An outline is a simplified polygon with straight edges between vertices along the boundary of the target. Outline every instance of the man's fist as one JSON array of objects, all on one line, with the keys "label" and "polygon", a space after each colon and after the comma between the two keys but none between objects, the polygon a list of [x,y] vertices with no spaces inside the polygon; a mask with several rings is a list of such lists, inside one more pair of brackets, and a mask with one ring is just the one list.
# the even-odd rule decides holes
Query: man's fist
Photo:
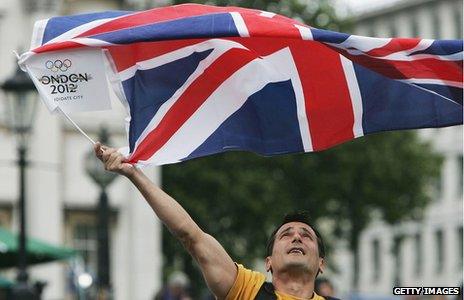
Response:
[{"label": "man's fist", "polygon": [[125,157],[114,148],[110,148],[101,144],[99,141],[94,146],[95,155],[104,163],[105,170],[115,172],[125,176],[130,177],[137,170],[134,166],[130,164],[125,162]]}]

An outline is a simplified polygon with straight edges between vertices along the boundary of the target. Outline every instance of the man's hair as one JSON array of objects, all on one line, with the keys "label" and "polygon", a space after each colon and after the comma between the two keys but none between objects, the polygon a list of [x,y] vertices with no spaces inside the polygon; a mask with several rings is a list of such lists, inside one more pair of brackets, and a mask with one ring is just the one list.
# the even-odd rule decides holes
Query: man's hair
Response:
[{"label": "man's hair", "polygon": [[304,211],[299,212],[293,212],[285,215],[283,220],[281,224],[277,226],[269,237],[266,249],[266,256],[271,256],[272,254],[274,244],[276,236],[276,234],[281,227],[286,224],[292,222],[300,222],[308,225],[313,230],[316,235],[318,247],[319,257],[324,258],[325,256],[325,248],[321,234],[318,231],[310,222],[309,214]]}]

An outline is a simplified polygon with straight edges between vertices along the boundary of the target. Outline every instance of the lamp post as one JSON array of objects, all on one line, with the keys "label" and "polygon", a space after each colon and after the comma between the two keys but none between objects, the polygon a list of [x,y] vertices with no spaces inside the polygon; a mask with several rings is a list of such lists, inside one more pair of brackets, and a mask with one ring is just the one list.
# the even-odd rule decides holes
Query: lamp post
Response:
[{"label": "lamp post", "polygon": [[[86,172],[99,187],[100,189],[100,195],[97,210],[97,254],[98,258],[97,267],[97,279],[98,299],[111,299],[112,297],[110,274],[109,232],[109,212],[108,197],[105,189],[112,183],[117,176],[115,173],[109,172],[104,169],[102,164],[92,151],[86,154],[85,165]],[[108,144],[109,140],[109,135],[106,128],[102,126],[99,136],[99,140],[104,144]]]},{"label": "lamp post", "polygon": [[27,260],[26,241],[26,200],[25,196],[26,178],[26,168],[28,164],[27,157],[27,146],[35,113],[37,100],[36,95],[36,91],[34,85],[26,73],[21,71],[18,66],[14,75],[5,81],[1,86],[6,96],[5,111],[5,124],[10,131],[12,131],[17,139],[17,145],[18,159],[17,163],[19,170],[19,199],[18,204],[20,228],[20,233],[18,237],[18,268],[17,283],[13,289],[14,299],[37,299],[41,296],[28,284]]}]

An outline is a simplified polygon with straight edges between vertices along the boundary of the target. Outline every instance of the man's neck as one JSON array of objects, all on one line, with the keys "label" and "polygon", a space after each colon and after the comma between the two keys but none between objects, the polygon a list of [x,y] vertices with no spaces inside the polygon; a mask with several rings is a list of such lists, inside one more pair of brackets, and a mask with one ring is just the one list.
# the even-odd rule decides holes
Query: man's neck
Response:
[{"label": "man's neck", "polygon": [[300,298],[306,299],[310,299],[313,297],[314,289],[314,277],[309,274],[301,274],[289,273],[285,272],[280,274],[275,274],[272,281],[276,291]]}]

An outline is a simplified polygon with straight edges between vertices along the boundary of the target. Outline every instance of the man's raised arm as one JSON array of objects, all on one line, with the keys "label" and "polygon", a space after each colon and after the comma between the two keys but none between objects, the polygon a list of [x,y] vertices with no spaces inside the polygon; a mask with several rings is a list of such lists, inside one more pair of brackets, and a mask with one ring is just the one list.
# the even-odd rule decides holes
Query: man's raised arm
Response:
[{"label": "man's raised arm", "polygon": [[237,270],[235,264],[227,253],[217,240],[208,234],[202,231],[180,204],[154,184],[138,169],[132,165],[124,162],[124,157],[114,149],[103,146],[97,142],[94,148],[97,157],[101,159],[105,166],[106,170],[112,171],[123,175],[130,179],[139,190],[160,220],[164,223],[173,235],[178,238],[186,249],[198,263],[209,288],[220,299],[224,299],[235,281]]}]

